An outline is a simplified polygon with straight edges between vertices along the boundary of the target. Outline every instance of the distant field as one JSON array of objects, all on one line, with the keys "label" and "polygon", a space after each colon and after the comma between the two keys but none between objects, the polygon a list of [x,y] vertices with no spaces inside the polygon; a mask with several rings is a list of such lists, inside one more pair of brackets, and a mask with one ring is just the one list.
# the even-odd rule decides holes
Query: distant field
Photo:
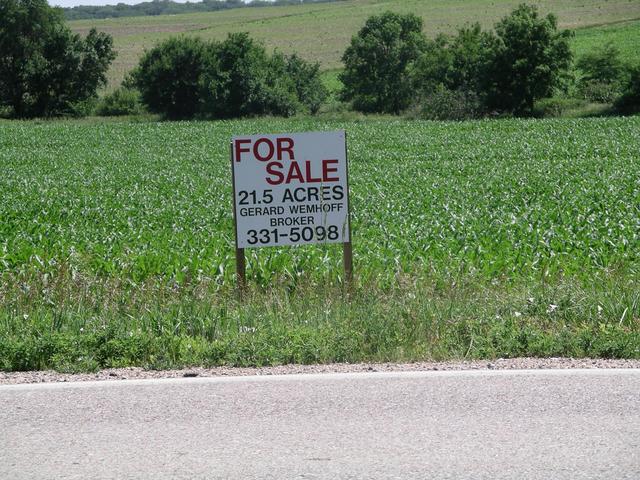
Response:
[{"label": "distant field", "polygon": [[630,62],[640,62],[640,18],[633,21],[615,23],[608,25],[576,29],[573,45],[574,51],[577,57],[589,51],[602,45],[607,42],[611,42],[620,50],[622,58]]},{"label": "distant field", "polygon": [[[267,119],[219,122],[0,122],[0,346],[0,370],[35,369],[89,370],[111,366],[144,365],[156,368],[198,364],[258,365],[297,362],[416,360],[428,358],[494,358],[502,355],[640,357],[640,166],[637,147],[640,143],[640,117],[575,120],[510,120],[455,123],[364,120],[355,122]],[[249,251],[250,290],[246,301],[238,304],[233,293],[234,257],[228,143],[232,134],[340,129],[348,130],[357,285],[349,298],[342,293],[340,249],[334,245]]]},{"label": "distant field", "polygon": [[[320,62],[324,71],[341,67],[340,58],[352,35],[356,33],[368,16],[387,10],[416,13],[424,19],[426,32],[430,37],[442,32],[451,32],[466,22],[478,21],[488,28],[522,1],[516,0],[479,1],[475,0],[348,0],[329,4],[237,9],[212,13],[68,22],[73,30],[83,33],[94,26],[113,35],[119,55],[110,72],[111,88],[120,82],[126,73],[135,66],[143,50],[170,36],[179,34],[196,35],[209,39],[223,39],[228,32],[247,31],[270,47],[287,53],[298,52],[306,59]],[[558,15],[560,27],[573,29],[598,26],[595,30],[581,30],[574,43],[577,50],[582,51],[598,41],[598,35],[621,39],[627,56],[633,55],[637,33],[637,23],[616,23],[640,19],[640,2],[632,0],[611,0],[604,2],[600,0],[538,0],[530,3],[539,5],[543,13],[551,11]]]}]

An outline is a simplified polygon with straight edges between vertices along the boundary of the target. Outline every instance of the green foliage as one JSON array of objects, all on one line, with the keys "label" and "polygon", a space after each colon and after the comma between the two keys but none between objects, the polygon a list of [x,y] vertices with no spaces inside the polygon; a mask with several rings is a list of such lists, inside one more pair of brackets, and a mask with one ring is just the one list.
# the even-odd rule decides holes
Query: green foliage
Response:
[{"label": "green foliage", "polygon": [[[94,297],[51,308],[35,302],[23,307],[30,315],[17,315],[0,303],[0,370],[9,371],[54,369],[65,372],[94,371],[103,368],[135,366],[158,369],[198,365],[209,366],[229,365],[238,367],[341,362],[370,362],[492,358],[565,356],[569,357],[640,358],[640,324],[638,320],[638,295],[630,285],[616,282],[589,288],[565,282],[530,283],[525,289],[497,281],[491,284],[451,285],[440,291],[429,277],[414,277],[415,282],[381,290],[377,284],[357,287],[347,300],[340,290],[329,286],[292,293],[277,288],[262,293],[251,290],[242,305],[233,298],[233,292],[206,292],[206,297],[146,284],[115,289],[96,306]],[[84,284],[96,293],[107,286],[99,283]]]},{"label": "green foliage", "polygon": [[[637,146],[640,142],[640,117],[573,120],[504,120],[455,123],[359,120],[355,122],[278,118],[215,122],[4,122],[0,139],[0,192],[0,368],[7,370],[54,368],[66,371],[89,370],[110,366],[259,365],[295,362],[372,361],[536,355],[640,357],[640,296],[637,285],[640,262]],[[357,282],[353,294],[343,299],[341,249],[334,245],[247,250],[250,290],[243,304],[234,301],[234,252],[228,143],[233,134],[342,129],[349,131],[352,224]]]},{"label": "green foliage", "polygon": [[202,83],[205,112],[213,118],[229,118],[269,114],[281,116],[292,116],[298,109],[298,100],[292,78],[285,76],[286,69],[284,57],[278,55],[270,57],[263,46],[253,40],[245,33],[229,34],[225,41],[212,48],[202,78]]},{"label": "green foliage", "polygon": [[640,64],[629,69],[629,76],[620,98],[615,102],[615,108],[624,113],[635,113],[640,111]]},{"label": "green foliage", "polygon": [[569,42],[571,35],[570,31],[558,31],[556,17],[550,14],[543,18],[539,17],[537,7],[522,4],[495,25],[497,40],[487,72],[485,80],[485,88],[487,95],[487,106],[492,109],[520,114],[530,113],[536,100],[550,96],[556,88],[562,87],[566,80],[572,57]]},{"label": "green foliage", "polygon": [[429,41],[424,52],[411,68],[411,74],[415,89],[423,94],[431,94],[439,85],[451,91],[461,90],[467,92],[473,92],[478,96],[481,92],[481,82],[483,78],[496,43],[496,39],[491,33],[482,31],[478,23],[460,29],[455,36],[440,35],[434,41]]},{"label": "green foliage", "polygon": [[550,97],[552,98],[547,98],[536,101],[533,110],[533,116],[540,118],[555,117],[560,117],[568,111],[584,108],[586,103],[585,100],[575,98],[559,97]]},{"label": "green foliage", "polygon": [[200,89],[200,82],[205,69],[205,61],[210,55],[208,51],[212,47],[198,38],[180,37],[166,40],[145,53],[141,59],[138,67],[132,72],[131,79],[140,93],[142,101],[151,112],[161,114],[171,119],[192,118],[202,109],[202,101]]},{"label": "green foliage", "polygon": [[479,118],[483,112],[483,108],[479,98],[475,92],[461,89],[455,90],[451,90],[440,84],[433,90],[421,96],[419,103],[414,114],[418,118],[433,120],[465,120]]},{"label": "green foliage", "polygon": [[102,116],[111,116],[134,115],[140,114],[143,110],[141,105],[139,92],[135,90],[120,87],[109,94],[105,95],[99,102],[95,110],[95,114]]},{"label": "green foliage", "polygon": [[[354,237],[357,241],[358,276],[386,283],[399,273],[421,268],[454,274],[460,269],[489,277],[540,277],[546,270],[591,278],[599,271],[622,265],[640,269],[640,246],[637,237],[639,163],[635,161],[640,140],[640,117],[548,121],[503,120],[450,124],[380,120],[346,122],[308,119],[285,120],[273,118],[225,122],[153,123],[112,122],[91,124],[60,122],[43,124],[4,122],[0,139],[0,192],[0,266],[3,272],[33,271],[52,274],[62,267],[86,274],[139,281],[156,278],[180,283],[206,277],[225,286],[234,280],[233,224],[230,206],[229,138],[239,133],[348,129]],[[341,270],[340,249],[306,247],[295,249],[265,249],[248,253],[249,272],[261,286],[280,282],[295,285],[301,277],[334,278]]]},{"label": "green foliage", "polygon": [[45,0],[0,0],[0,107],[9,107],[14,117],[43,117],[74,113],[74,104],[81,103],[96,95],[96,90],[106,84],[106,72],[115,55],[110,36],[92,29],[84,39],[70,31],[64,24],[60,11],[49,6]]},{"label": "green foliage", "polygon": [[320,66],[318,63],[312,64],[301,59],[296,53],[285,58],[286,67],[285,74],[295,82],[295,88],[299,101],[305,106],[309,113],[316,114],[328,96],[328,90],[321,77],[320,70]]},{"label": "green foliage", "polygon": [[409,106],[413,98],[413,91],[408,72],[408,66],[419,57],[424,50],[426,41],[422,31],[423,22],[421,18],[413,14],[402,15],[391,12],[386,12],[382,14],[370,17],[357,35],[353,37],[342,58],[345,68],[340,78],[344,86],[342,94],[343,100],[351,102],[356,110],[367,112],[399,113]]},{"label": "green foliage", "polygon": [[288,57],[280,54],[268,55],[264,47],[250,38],[246,33],[233,33],[224,42],[204,42],[196,38],[172,38],[160,44],[145,54],[132,76],[134,85],[140,90],[143,101],[151,111],[173,119],[199,117],[220,118],[229,118],[260,115],[290,116],[305,110],[315,113],[326,96],[326,91],[321,83],[318,66],[309,64],[296,56]]},{"label": "green foliage", "polygon": [[482,82],[496,42],[492,34],[482,31],[480,25],[476,24],[460,29],[455,36],[440,35],[433,41],[429,41],[424,53],[420,57],[410,68],[410,73],[417,96],[417,107],[420,117],[435,120],[460,120],[480,117],[486,111],[483,104],[484,94]]},{"label": "green foliage", "polygon": [[606,43],[601,47],[582,56],[577,60],[576,67],[582,72],[582,80],[589,82],[594,81],[611,84],[621,82],[626,73],[626,67],[620,56],[620,51],[613,43]]},{"label": "green foliage", "polygon": [[618,48],[611,43],[606,43],[605,45],[590,52],[580,57],[575,65],[581,73],[581,77],[578,84],[578,90],[581,96],[587,100],[605,103],[612,103],[621,94],[623,85],[628,75],[628,71],[627,67],[620,57],[620,52]]},{"label": "green foliage", "polygon": [[412,20],[406,34],[401,27],[402,16],[390,13],[377,17],[371,17],[361,32],[352,41],[343,58],[346,68],[341,78],[345,85],[342,98],[353,101],[354,108],[365,111],[376,111],[398,113],[417,99],[426,118],[465,118],[477,116],[479,112],[494,110],[507,113],[530,114],[535,101],[548,96],[567,81],[571,57],[568,31],[558,32],[554,15],[539,19],[537,10],[534,6],[521,5],[495,25],[495,34],[483,31],[478,23],[461,29],[452,37],[441,35],[431,42],[422,36],[420,19],[411,15],[405,18]]}]

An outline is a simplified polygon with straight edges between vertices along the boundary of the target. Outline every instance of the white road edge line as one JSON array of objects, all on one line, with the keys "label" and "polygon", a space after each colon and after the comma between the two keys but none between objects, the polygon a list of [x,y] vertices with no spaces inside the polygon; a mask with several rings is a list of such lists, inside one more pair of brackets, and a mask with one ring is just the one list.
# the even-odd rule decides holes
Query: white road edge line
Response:
[{"label": "white road edge line", "polygon": [[319,381],[324,380],[331,381],[340,380],[410,378],[445,377],[484,377],[507,376],[567,376],[572,375],[597,376],[640,375],[640,368],[611,368],[597,369],[562,369],[484,370],[443,370],[372,372],[324,373],[236,376],[219,376],[186,378],[182,377],[168,378],[80,381],[70,382],[34,383],[0,385],[0,393],[10,391],[61,389],[80,388],[107,388],[129,386],[150,386],[165,385],[225,383],[297,381],[302,380]]}]

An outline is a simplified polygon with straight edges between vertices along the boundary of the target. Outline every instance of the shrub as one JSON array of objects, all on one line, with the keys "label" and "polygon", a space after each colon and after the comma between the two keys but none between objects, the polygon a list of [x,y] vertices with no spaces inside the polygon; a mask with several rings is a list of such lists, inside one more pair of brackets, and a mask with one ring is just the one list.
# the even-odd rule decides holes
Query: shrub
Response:
[{"label": "shrub", "polygon": [[106,85],[106,72],[111,62],[115,57],[110,36],[92,29],[84,39],[66,27],[60,10],[50,7],[45,0],[1,0],[0,5],[0,110],[9,107],[13,116],[30,118],[51,116],[81,112],[77,106],[95,96],[97,88]]},{"label": "shrub", "polygon": [[568,77],[568,73],[572,58],[569,42],[570,31],[558,31],[556,17],[550,14],[543,18],[539,18],[536,6],[521,5],[495,25],[497,40],[483,81],[489,108],[521,114],[531,113],[535,100],[551,96],[555,88],[561,87]]},{"label": "shrub", "polygon": [[111,93],[102,98],[96,108],[96,114],[102,116],[136,115],[142,112],[142,106],[140,102],[140,95],[138,91],[130,89],[124,87],[120,87]]},{"label": "shrub", "polygon": [[425,51],[411,67],[411,75],[415,89],[423,93],[430,94],[441,85],[451,91],[459,91],[473,92],[479,96],[481,89],[481,82],[496,41],[495,36],[488,32],[482,32],[480,25],[476,24],[460,29],[455,36],[440,35],[433,41],[428,41]]},{"label": "shrub", "polygon": [[198,39],[176,38],[164,42],[145,54],[138,67],[132,74],[132,84],[140,90],[143,103],[152,111],[173,119],[194,117],[229,118],[258,115],[291,116],[304,109],[315,114],[326,97],[326,90],[321,84],[318,65],[309,64],[296,56],[288,57],[280,54],[268,55],[263,45],[254,41],[245,33],[233,33],[223,42],[204,42]]},{"label": "shrub", "polygon": [[201,110],[202,104],[200,85],[208,50],[210,46],[198,38],[181,37],[171,38],[159,44],[143,55],[138,66],[131,74],[132,81],[140,93],[142,101],[148,108],[152,112],[161,114],[171,119],[190,118],[195,116]]},{"label": "shrub", "polygon": [[561,116],[567,111],[580,108],[585,107],[586,102],[581,99],[560,97],[550,97],[552,98],[547,98],[536,101],[533,110],[533,116],[540,118],[553,117],[557,117]]},{"label": "shrub", "polygon": [[593,101],[607,103],[613,103],[615,99],[621,95],[623,86],[627,76],[627,67],[621,59],[619,50],[610,42],[601,47],[580,57],[576,65],[581,73],[581,77],[578,83],[578,91],[583,98]]},{"label": "shrub", "polygon": [[482,115],[482,105],[476,93],[471,91],[459,90],[452,90],[440,85],[431,92],[425,95],[421,100],[417,108],[417,113],[420,118],[432,120],[464,120],[478,118]]},{"label": "shrub", "polygon": [[605,83],[619,83],[623,80],[626,73],[626,68],[624,63],[620,58],[620,51],[610,41],[603,46],[580,57],[575,66],[582,72],[582,79],[588,82],[595,81]]},{"label": "shrub", "polygon": [[637,65],[629,69],[629,76],[623,90],[623,93],[619,99],[615,102],[615,108],[622,113],[631,113],[640,112],[640,65]]},{"label": "shrub", "polygon": [[585,99],[593,102],[608,103],[612,103],[622,94],[622,85],[617,83],[611,83],[594,80],[588,81],[584,80],[580,80],[578,87],[579,96]]},{"label": "shrub", "polygon": [[294,114],[298,108],[298,103],[293,80],[284,74],[284,59],[277,56],[269,58],[264,47],[250,38],[247,33],[235,33],[229,35],[227,39],[210,50],[204,70],[202,82],[206,114],[216,118],[231,118],[244,116],[269,114],[287,116]]},{"label": "shrub", "polygon": [[317,113],[321,106],[325,101],[328,95],[328,91],[321,78],[318,63],[312,64],[305,61],[295,54],[286,58],[286,75],[293,80],[298,98],[300,102],[309,112],[313,114]]},{"label": "shrub", "polygon": [[426,40],[422,32],[422,19],[413,14],[402,15],[391,12],[387,12],[380,15],[370,17],[357,35],[353,37],[342,58],[345,68],[340,78],[344,86],[341,96],[343,100],[351,102],[356,110],[367,112],[375,112],[398,113],[407,108],[413,99],[413,91],[407,67],[422,54],[426,45]]}]

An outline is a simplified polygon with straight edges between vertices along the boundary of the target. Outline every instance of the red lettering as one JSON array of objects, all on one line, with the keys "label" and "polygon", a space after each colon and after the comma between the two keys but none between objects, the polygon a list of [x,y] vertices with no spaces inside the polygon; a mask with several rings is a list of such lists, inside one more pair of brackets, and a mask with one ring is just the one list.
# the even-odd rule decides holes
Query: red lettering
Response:
[{"label": "red lettering", "polygon": [[267,177],[266,180],[270,185],[277,185],[281,184],[284,180],[284,175],[282,171],[283,165],[278,162],[272,162],[267,165],[266,170],[268,174],[273,177]]},{"label": "red lettering", "polygon": [[337,173],[338,170],[337,167],[331,167],[328,165],[336,165],[339,161],[336,159],[328,159],[322,161],[323,181],[326,182],[339,181],[339,177],[330,177],[329,175],[332,173]]},{"label": "red lettering", "polygon": [[302,183],[304,183],[304,178],[297,162],[291,162],[289,172],[285,183],[287,184],[291,183],[292,180],[296,179],[300,181]]},{"label": "red lettering", "polygon": [[317,183],[322,182],[322,178],[321,177],[317,177],[315,178],[312,176],[311,161],[307,160],[306,162],[305,160],[306,167],[305,165],[306,175],[306,181],[309,183]]},{"label": "red lettering", "polygon": [[239,139],[235,141],[235,161],[240,163],[241,159],[241,154],[246,152],[250,152],[250,148],[243,148],[242,145],[251,143],[251,140],[247,139]]},{"label": "red lettering", "polygon": [[[254,143],[253,147],[253,151],[254,157],[258,160],[263,162],[271,160],[274,154],[275,148],[273,143],[267,138],[260,138]],[[261,155],[260,150],[260,144],[267,144],[267,155]]]},{"label": "red lettering", "polygon": [[277,156],[278,160],[283,160],[283,153],[289,153],[289,160],[294,160],[294,155],[293,150],[294,142],[292,138],[288,138],[277,138]]}]

